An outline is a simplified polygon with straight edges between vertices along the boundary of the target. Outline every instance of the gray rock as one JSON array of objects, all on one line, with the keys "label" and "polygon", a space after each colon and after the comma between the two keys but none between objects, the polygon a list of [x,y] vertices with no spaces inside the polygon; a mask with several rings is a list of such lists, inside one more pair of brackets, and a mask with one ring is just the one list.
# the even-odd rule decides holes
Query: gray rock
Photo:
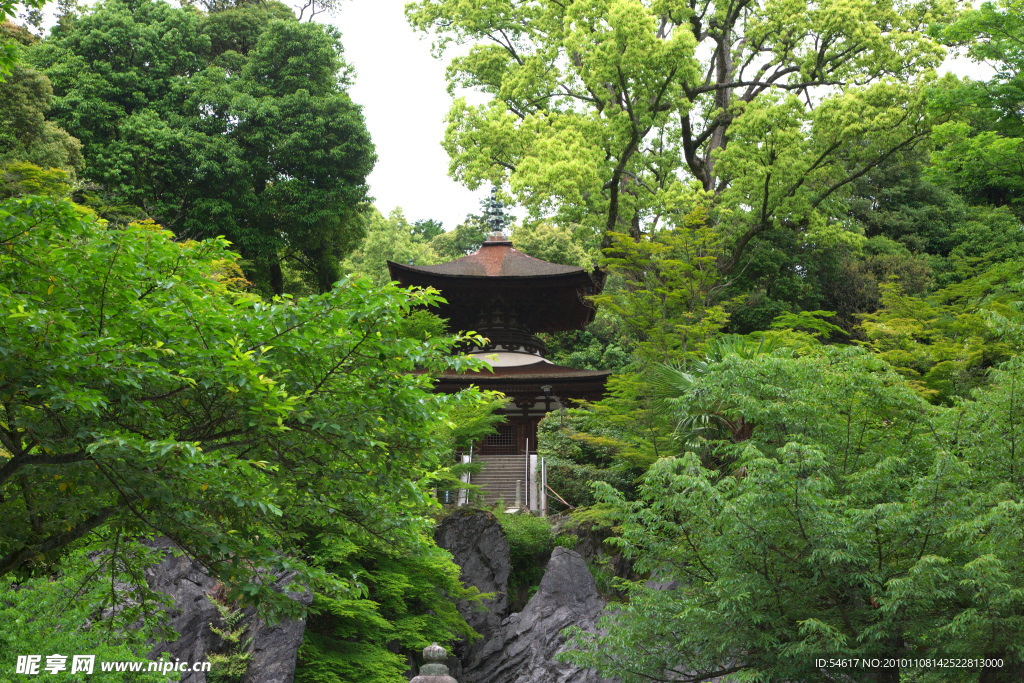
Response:
[{"label": "gray rock", "polygon": [[498,631],[469,657],[463,659],[463,683],[612,683],[592,670],[585,670],[554,660],[555,655],[565,649],[566,638],[560,632],[571,625],[594,631],[606,604],[597,593],[596,582],[579,554],[563,547],[555,547],[537,592],[521,613],[511,615],[502,622]]},{"label": "gray rock", "polygon": [[453,644],[455,657],[450,658],[448,663],[452,675],[462,680],[461,662],[474,658],[485,643],[500,629],[502,620],[508,615],[508,580],[511,566],[509,544],[495,516],[490,512],[469,508],[460,508],[442,520],[434,534],[436,545],[449,551],[461,571],[461,580],[465,586],[474,586],[484,593],[494,593],[496,597],[482,602],[482,607],[461,600],[457,605],[460,613],[470,626],[484,637],[471,645],[463,642]]},{"label": "gray rock", "polygon": [[[180,635],[176,641],[157,643],[150,654],[154,659],[162,652],[169,652],[172,659],[193,663],[207,661],[209,654],[220,651],[224,640],[210,629],[211,624],[223,630],[225,625],[211,597],[221,587],[218,581],[206,575],[185,556],[174,557],[169,539],[158,539],[153,547],[166,549],[164,560],[146,570],[146,580],[151,590],[169,595],[174,604],[168,613],[169,625]],[[298,648],[301,644],[305,625],[304,620],[286,621],[270,626],[256,616],[254,609],[246,610],[239,625],[246,625],[243,642],[252,638],[247,649],[252,655],[243,683],[293,683]],[[206,674],[201,672],[187,672],[179,679],[185,683],[206,683]],[[281,591],[293,580],[293,574],[279,576],[274,586]],[[307,606],[312,603],[312,593],[303,594],[289,593],[289,596]]]},{"label": "gray rock", "polygon": [[552,536],[567,535],[576,537],[576,543],[573,549],[578,552],[587,564],[598,564],[608,569],[616,576],[633,580],[641,578],[633,570],[632,563],[616,548],[605,542],[616,535],[611,527],[588,522],[572,525],[572,518],[567,515],[556,520],[552,528]]},{"label": "gray rock", "polygon": [[[244,623],[250,624],[246,635],[253,637],[249,650],[252,654],[246,674],[241,683],[293,683],[298,650],[302,643],[305,627],[305,619],[281,621],[269,626],[265,620],[256,617],[255,610],[249,609],[246,613]],[[311,592],[302,593],[288,592],[289,597],[300,602],[307,607],[312,603],[313,596]],[[274,585],[281,592],[294,580],[294,574],[283,575]]]}]

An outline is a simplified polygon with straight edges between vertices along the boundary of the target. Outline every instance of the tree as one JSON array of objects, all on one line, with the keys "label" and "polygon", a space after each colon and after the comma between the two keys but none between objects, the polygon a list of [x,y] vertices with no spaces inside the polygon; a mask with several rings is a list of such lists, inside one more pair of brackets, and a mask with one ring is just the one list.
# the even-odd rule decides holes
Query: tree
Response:
[{"label": "tree", "polygon": [[457,601],[468,600],[476,607],[480,593],[475,587],[462,586],[459,567],[452,562],[447,552],[434,545],[414,550],[391,547],[366,534],[363,538],[337,540],[318,548],[318,554],[328,557],[331,571],[342,576],[357,576],[367,587],[367,596],[363,599],[316,597],[313,605],[317,614],[308,619],[296,667],[296,682],[301,683],[392,683],[408,679],[403,677],[409,666],[409,656],[414,657],[432,642],[443,642],[455,637],[471,639],[480,637],[465,623],[456,606]]},{"label": "tree", "polygon": [[431,219],[422,219],[414,222],[411,229],[412,234],[420,236],[423,239],[429,241],[438,236],[444,233],[442,222]]},{"label": "tree", "polygon": [[430,246],[443,261],[453,260],[474,252],[479,249],[491,229],[480,215],[468,214],[466,219],[452,230],[438,235],[431,239]]},{"label": "tree", "polygon": [[368,277],[376,284],[381,285],[391,280],[387,265],[387,261],[405,264],[428,265],[442,262],[429,243],[409,224],[400,208],[395,208],[386,219],[377,209],[370,209],[366,222],[366,236],[354,252],[349,255],[342,264],[342,270],[347,273]]},{"label": "tree", "polygon": [[[0,78],[0,163],[25,162],[44,167],[62,168],[73,171],[82,165],[81,146],[79,142],[46,118],[52,102],[52,87],[45,75],[19,64],[11,64],[6,72],[6,78]],[[5,37],[23,49],[37,42],[38,38],[25,29],[3,20],[0,24],[0,37]]]},{"label": "tree", "polygon": [[6,164],[0,177],[0,199],[8,199],[15,196],[31,194],[62,198],[70,196],[72,190],[70,172],[57,168],[43,169],[35,165],[24,162],[12,162]]},{"label": "tree", "polygon": [[191,7],[176,8],[155,0],[109,0],[78,15],[68,15],[30,55],[32,63],[50,76],[56,97],[52,111],[56,122],[82,141],[85,160],[84,178],[100,184],[118,202],[130,202],[185,239],[225,235],[243,255],[248,278],[264,293],[284,292],[283,262],[305,274],[314,292],[326,292],[340,276],[338,264],[363,235],[359,208],[366,198],[366,178],[376,158],[359,107],[347,96],[351,72],[343,60],[338,31],[321,25],[299,23],[287,8],[277,3],[245,5],[205,17]]},{"label": "tree", "polygon": [[640,357],[661,361],[678,360],[698,350],[720,332],[729,317],[720,301],[726,284],[715,266],[722,250],[720,236],[706,224],[706,213],[700,208],[687,214],[679,228],[661,230],[635,241],[625,234],[612,234],[613,246],[605,252],[610,255],[603,262],[617,282],[595,298],[595,302],[615,315],[636,341],[636,352]]},{"label": "tree", "polygon": [[80,168],[83,162],[80,142],[46,118],[52,99],[52,88],[44,74],[16,64],[8,74],[6,80],[0,84],[0,164],[15,161],[26,162],[42,167],[51,167],[72,170]]},{"label": "tree", "polygon": [[997,73],[987,82],[959,80],[947,75],[949,87],[934,94],[932,105],[936,110],[954,113],[954,119],[935,128],[934,138],[938,148],[934,156],[939,175],[975,201],[1013,207],[1019,216],[1024,215],[1024,74],[1024,52],[1020,49],[1024,36],[1024,3],[1019,0],[1000,0],[981,4],[978,8],[965,11],[952,22],[938,23],[932,31],[949,44],[966,47],[966,53],[974,61],[988,64]]},{"label": "tree", "polygon": [[525,224],[513,229],[511,238],[514,248],[536,258],[555,263],[580,267],[589,270],[593,267],[594,260],[580,244],[575,241],[572,231],[568,228],[544,222]]},{"label": "tree", "polygon": [[[1020,674],[1023,635],[1018,533],[1012,540],[1002,536],[1020,521],[1019,455],[1012,445],[1022,429],[1012,411],[1019,409],[1020,364],[1015,361],[1000,374],[999,387],[954,411],[927,405],[886,365],[865,352],[846,347],[808,355],[728,355],[695,380],[681,401],[719,405],[730,422],[749,425],[740,434],[729,430],[683,456],[657,461],[642,483],[639,501],[629,503],[607,486],[599,486],[603,500],[615,504],[624,521],[621,547],[634,561],[634,570],[679,583],[677,588],[656,591],[642,581],[629,584],[629,601],[605,620],[600,634],[576,632],[568,659],[631,683],[650,680],[705,681],[727,675],[737,680],[898,681],[904,675],[920,681],[1012,681]],[[935,653],[1005,658],[1005,667],[959,672],[903,664],[845,668],[818,665],[814,658],[927,657]],[[963,440],[987,418],[985,433]],[[991,437],[1003,444],[993,450],[982,445]]]},{"label": "tree", "polygon": [[515,196],[534,218],[553,217],[559,224],[582,223],[601,234],[607,247],[612,232],[639,234],[681,213],[696,189],[713,197],[713,215],[731,241],[721,268],[733,271],[751,240],[778,226],[808,234],[818,241],[843,239],[842,225],[825,226],[822,212],[828,202],[868,169],[929,136],[917,77],[939,62],[944,51],[923,31],[928,22],[948,15],[951,5],[926,2],[903,3],[826,0],[785,4],[750,0],[705,3],[658,0],[578,0],[562,3],[467,4],[458,0],[421,0],[408,5],[407,15],[414,28],[437,32],[436,51],[452,43],[473,43],[468,55],[455,57],[449,69],[450,88],[473,87],[494,97],[488,104],[472,105],[459,98],[452,107],[444,144],[451,158],[450,174],[470,187],[507,179]]},{"label": "tree", "polygon": [[39,10],[44,4],[42,0],[29,0],[25,2],[15,2],[15,0],[1,0],[0,5],[0,25],[4,26],[0,37],[0,82],[3,82],[13,66],[19,61],[17,45],[20,41],[17,36],[11,34],[9,27],[9,18],[14,18],[17,5],[25,6],[30,10]]},{"label": "tree", "polygon": [[863,329],[872,349],[908,379],[921,395],[933,401],[950,402],[956,397],[967,398],[975,388],[987,383],[990,370],[1020,353],[1022,348],[990,325],[989,320],[993,314],[1015,321],[1020,321],[1019,307],[1024,296],[1019,285],[1024,275],[1024,260],[1009,260],[994,266],[977,276],[938,290],[926,297],[911,296],[898,284],[883,285],[881,306],[877,312],[863,316]]},{"label": "tree", "polygon": [[334,577],[306,548],[311,539],[330,540],[370,534],[395,547],[420,548],[425,542],[432,473],[450,460],[453,418],[476,405],[491,409],[475,390],[451,396],[432,393],[432,372],[480,366],[468,358],[448,355],[459,338],[406,335],[406,319],[417,306],[434,304],[437,294],[372,286],[367,279],[350,279],[323,295],[269,301],[231,289],[238,265],[223,239],[180,242],[150,221],[109,229],[83,209],[64,201],[28,196],[0,202],[0,397],[0,575],[45,573],[68,551],[85,545],[118,553],[111,565],[138,567],[139,560],[123,550],[132,540],[158,533],[168,537],[229,588],[228,598],[294,615],[301,606],[270,588],[265,571],[298,571],[297,580],[327,594],[358,596],[361,588],[349,578]]},{"label": "tree", "polygon": [[[119,613],[110,616],[109,627],[95,623],[96,607],[110,602],[111,582],[93,580],[99,567],[109,567],[103,555],[90,557],[88,552],[80,549],[64,560],[59,576],[47,575],[31,578],[14,583],[6,581],[0,587],[0,619],[5,626],[0,632],[0,652],[9,671],[14,671],[17,653],[85,653],[96,655],[95,670],[99,674],[102,662],[156,659],[150,656],[154,641],[159,642],[161,635],[170,635],[160,628],[163,614],[153,612],[153,605],[148,605],[149,615],[135,605],[121,603]],[[141,680],[158,680],[158,675],[133,672],[103,672],[102,678],[117,683],[136,683]],[[43,674],[46,661],[44,655],[40,668]],[[70,670],[73,660],[70,656],[67,663]],[[92,621],[93,628],[82,628]]]},{"label": "tree", "polygon": [[[681,227],[663,228],[636,241],[626,234],[613,233],[613,246],[605,251],[610,256],[603,261],[610,275],[603,292],[593,298],[600,308],[598,323],[610,321],[617,335],[603,344],[593,336],[576,340],[594,348],[588,353],[559,349],[557,357],[584,364],[593,357],[614,362],[618,355],[620,372],[609,378],[606,397],[590,407],[600,419],[586,423],[574,437],[611,447],[623,467],[646,469],[659,458],[675,453],[671,418],[657,402],[651,391],[650,367],[665,362],[686,363],[721,333],[729,318],[721,299],[726,285],[716,265],[722,242],[715,230],[705,224],[705,212],[698,207],[681,220]],[[623,345],[631,352],[629,358],[621,358]]]}]

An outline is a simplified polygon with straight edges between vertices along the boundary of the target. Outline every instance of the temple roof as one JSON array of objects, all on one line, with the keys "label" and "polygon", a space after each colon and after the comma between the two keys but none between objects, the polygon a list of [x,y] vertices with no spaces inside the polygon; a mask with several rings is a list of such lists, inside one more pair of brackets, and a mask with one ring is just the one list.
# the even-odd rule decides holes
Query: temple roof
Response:
[{"label": "temple roof", "polygon": [[533,398],[543,393],[543,386],[549,385],[553,396],[563,399],[575,399],[596,400],[603,397],[605,384],[612,372],[577,369],[556,365],[547,361],[540,361],[534,364],[505,367],[494,367],[492,372],[486,370],[460,373],[448,370],[438,377],[437,390],[453,393],[474,384],[485,390],[499,390],[511,398]]},{"label": "temple roof", "polygon": [[562,379],[569,378],[574,379],[596,377],[606,378],[613,373],[609,370],[592,370],[572,368],[557,365],[548,361],[541,360],[536,363],[525,365],[492,367],[492,371],[486,370],[463,372],[457,372],[453,370],[447,370],[440,376],[445,378],[449,377],[468,378],[474,381],[481,380],[487,381],[498,378],[505,379],[511,378],[528,379]]},{"label": "temple roof", "polygon": [[394,278],[396,268],[407,271],[461,277],[511,277],[515,278],[560,275],[571,273],[585,274],[584,268],[555,264],[532,257],[515,249],[509,241],[490,240],[484,243],[477,252],[446,263],[423,266],[404,266],[390,262],[388,264]]},{"label": "temple roof", "polygon": [[406,286],[433,287],[447,300],[437,310],[438,315],[450,320],[453,330],[490,330],[496,327],[515,327],[531,333],[564,331],[583,328],[594,319],[596,308],[586,297],[600,293],[604,284],[604,273],[598,269],[591,272],[579,267],[560,265],[534,258],[517,250],[505,238],[491,237],[477,252],[443,264],[424,266],[412,266],[388,261],[391,278]]}]

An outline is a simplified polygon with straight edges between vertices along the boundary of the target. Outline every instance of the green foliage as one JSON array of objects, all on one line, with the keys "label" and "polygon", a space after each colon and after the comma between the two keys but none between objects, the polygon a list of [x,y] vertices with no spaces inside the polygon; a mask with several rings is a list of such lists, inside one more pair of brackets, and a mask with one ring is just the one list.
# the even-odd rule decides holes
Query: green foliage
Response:
[{"label": "green foliage", "polygon": [[[707,376],[715,366],[728,358],[752,359],[762,355],[791,356],[791,350],[783,346],[779,337],[773,336],[755,340],[736,335],[728,335],[716,339],[708,345],[707,354],[702,358],[690,360],[686,368],[670,364],[659,364],[650,368],[647,375],[654,410],[675,420],[674,437],[683,447],[697,449],[708,440],[727,440],[738,442],[748,439],[754,426],[741,414],[735,415],[735,402],[723,402],[719,397],[711,397],[694,391],[701,378]],[[823,322],[808,315],[813,324]],[[807,319],[797,316],[790,316],[798,322]]]},{"label": "green foliage", "polygon": [[73,170],[81,167],[83,162],[80,142],[46,118],[52,104],[52,87],[46,76],[32,69],[16,64],[0,84],[0,164],[6,165],[13,161],[26,162],[40,166]]},{"label": "green foliage", "polygon": [[826,339],[834,334],[847,335],[848,333],[840,327],[828,322],[827,318],[831,318],[835,316],[834,312],[820,310],[816,311],[802,311],[796,314],[787,313],[774,318],[770,327],[774,330],[792,330],[806,332],[818,339]]},{"label": "green foliage", "polygon": [[600,481],[628,495],[635,493],[638,470],[621,467],[602,468],[591,465],[583,465],[556,457],[551,457],[547,462],[547,477],[548,485],[555,490],[560,498],[548,492],[548,504],[551,512],[559,512],[566,509],[562,499],[574,508],[592,505],[596,502],[593,490],[593,484]]},{"label": "green foliage", "polygon": [[511,238],[513,245],[516,249],[533,257],[553,263],[580,267],[589,270],[593,267],[594,260],[574,238],[572,231],[565,227],[545,222],[532,224],[528,223],[514,229]]},{"label": "green foliage", "polygon": [[[0,588],[0,668],[5,674],[14,673],[17,655],[42,654],[44,666],[47,655],[60,653],[68,656],[67,667],[60,680],[85,682],[99,675],[101,661],[136,661],[146,659],[153,645],[146,640],[161,633],[157,618],[131,605],[132,598],[144,598],[142,594],[130,595],[120,582],[128,578],[111,559],[111,553],[90,557],[90,553],[80,549],[63,561],[60,572],[32,578],[16,583],[4,582]],[[152,673],[111,672],[102,674],[103,680],[130,683],[165,680],[160,675]],[[96,656],[93,676],[69,673],[73,654],[92,654]],[[118,587],[113,591],[112,579],[116,580]]]},{"label": "green foliage", "polygon": [[302,607],[271,588],[262,577],[264,571],[298,571],[297,580],[326,595],[359,594],[358,584],[329,574],[306,558],[303,546],[312,530],[339,536],[367,530],[398,546],[420,535],[430,507],[429,475],[449,461],[454,407],[478,404],[484,397],[473,391],[455,395],[432,394],[431,373],[479,367],[471,358],[449,355],[457,337],[407,338],[401,332],[411,310],[435,302],[437,294],[371,286],[367,280],[350,279],[323,296],[267,301],[231,289],[236,267],[224,241],[178,242],[151,222],[110,229],[67,202],[27,196],[0,203],[0,442],[6,451],[0,466],[0,575],[29,574],[60,558],[72,545],[105,529],[132,538],[159,532],[175,540],[229,588],[227,599],[293,615]]},{"label": "green foliage", "polygon": [[598,594],[612,602],[622,599],[621,580],[608,565],[607,561],[603,561],[596,559],[587,564],[588,569],[595,580],[596,589]]},{"label": "green foliage", "polygon": [[614,329],[605,334],[603,323],[609,318],[599,310],[597,321],[585,330],[564,332],[544,335],[548,351],[546,356],[551,362],[568,367],[595,370],[621,370],[631,363],[632,359],[627,350],[629,341],[620,337]]},{"label": "green foliage", "polygon": [[623,326],[636,341],[635,352],[645,359],[668,361],[696,352],[724,326],[729,318],[719,300],[724,285],[716,263],[722,254],[720,234],[706,225],[704,211],[697,209],[685,216],[678,227],[663,230],[636,240],[624,234],[612,233],[613,246],[605,250],[607,257],[603,262],[610,272],[621,276],[618,286],[595,297],[595,302],[617,316]]},{"label": "green foliage", "polygon": [[575,0],[553,3],[467,3],[460,0],[422,0],[408,4],[405,14],[416,29],[435,33],[438,56],[451,44],[470,44],[469,52],[453,57],[448,73],[449,91],[470,87],[487,95],[485,104],[475,105],[460,97],[451,106],[444,145],[451,159],[449,174],[471,188],[505,181],[532,220],[551,219],[561,225],[580,224],[607,247],[614,231],[637,237],[680,215],[694,198],[707,197],[728,238],[723,270],[739,270],[740,258],[759,235],[780,227],[800,236],[803,243],[842,242],[849,237],[844,225],[826,223],[824,204],[846,189],[849,182],[896,151],[917,145],[931,133],[922,102],[921,76],[941,61],[943,49],[925,33],[926,24],[952,15],[953,3],[832,0],[788,3],[731,3],[724,0],[698,6],[664,0]]},{"label": "green foliage", "polygon": [[[629,503],[608,487],[601,487],[603,499],[618,506],[625,518],[620,544],[638,572],[650,571],[680,584],[676,590],[649,590],[641,581],[630,586],[629,603],[604,622],[606,634],[574,633],[575,649],[564,657],[627,681],[671,679],[671,671],[689,671],[708,678],[725,674],[738,681],[771,680],[829,681],[837,674],[815,667],[814,656],[843,657],[927,656],[938,653],[1004,657],[1009,666],[990,680],[1015,681],[1024,658],[1024,631],[1021,627],[1020,525],[1022,486],[1018,440],[1021,435],[1019,389],[1024,370],[1018,358],[994,374],[994,386],[952,409],[929,406],[883,362],[858,349],[839,348],[808,356],[726,356],[695,382],[686,397],[730,405],[729,417],[753,425],[745,437],[711,440],[694,452],[656,462],[645,479],[639,502]],[[977,673],[906,669],[898,674],[915,681],[978,680]],[[851,680],[894,680],[892,671],[861,670]]]},{"label": "green foliage", "polygon": [[366,200],[366,178],[376,158],[358,106],[347,95],[350,71],[342,59],[339,32],[326,26],[299,23],[287,9],[276,3],[246,5],[205,16],[189,5],[179,8],[158,0],[110,0],[63,18],[48,39],[30,49],[29,61],[51,79],[55,96],[51,113],[55,121],[83,143],[85,179],[99,184],[114,204],[131,203],[178,235],[191,238],[226,236],[246,260],[246,274],[262,293],[284,293],[284,263],[299,273],[313,292],[325,292],[340,278],[339,263],[363,234],[359,207]]},{"label": "green foliage", "polygon": [[1024,259],[1024,244],[1021,240],[1024,224],[1005,207],[993,208],[983,206],[972,209],[972,216],[959,223],[954,234],[956,245],[951,251],[945,265],[946,273],[940,273],[940,284],[953,284],[975,276],[983,276],[984,271],[1005,261]]},{"label": "green foliage", "polygon": [[413,236],[418,236],[422,239],[428,241],[444,233],[442,222],[432,219],[422,219],[414,222],[410,231]]},{"label": "green foliage", "polygon": [[550,525],[546,519],[523,513],[506,514],[504,506],[499,504],[493,511],[509,543],[510,549],[510,571],[508,587],[509,593],[514,598],[520,590],[539,585],[553,545]]},{"label": "green foliage", "polygon": [[438,549],[424,534],[414,548],[390,548],[368,535],[356,542],[340,539],[327,539],[317,552],[331,572],[355,577],[368,588],[364,598],[333,598],[317,595],[313,607],[317,614],[310,617],[300,652],[296,676],[297,683],[397,683],[407,680],[403,675],[408,667],[406,656],[421,650],[432,642],[448,642],[453,639],[477,637],[460,616],[454,603],[459,600],[478,601],[480,593],[474,588],[465,588],[461,585],[459,570],[445,551]]},{"label": "green foliage", "polygon": [[612,375],[607,382],[606,397],[591,406],[592,411],[604,425],[604,429],[598,427],[597,434],[591,435],[593,428],[579,434],[577,438],[614,449],[616,456],[626,466],[645,469],[661,457],[677,454],[677,445],[673,437],[673,423],[671,417],[661,410],[650,390],[650,381],[643,370]]},{"label": "green foliage", "polygon": [[967,397],[972,389],[987,381],[986,374],[990,368],[1021,352],[1021,346],[1005,338],[987,323],[993,313],[1012,320],[1021,320],[1019,306],[1024,294],[1019,290],[1024,273],[1024,261],[1007,261],[991,268],[978,276],[939,290],[925,298],[908,296],[895,284],[883,288],[882,307],[878,312],[864,317],[863,327],[872,349],[911,381],[921,394],[931,400],[948,402],[955,396]]},{"label": "green foliage", "polygon": [[606,467],[615,462],[616,452],[611,440],[605,441],[593,438],[601,433],[603,427],[605,436],[612,437],[614,432],[591,411],[584,409],[568,409],[548,414],[538,425],[539,447],[538,453],[544,457],[560,459],[586,465]]},{"label": "green foliage", "polygon": [[952,248],[951,237],[957,225],[970,217],[967,204],[952,191],[928,179],[926,164],[930,156],[922,150],[913,150],[896,156],[879,165],[852,183],[851,196],[845,206],[837,207],[847,217],[857,222],[868,239],[881,237],[900,243],[911,253],[926,253],[946,256]]},{"label": "green foliage", "polygon": [[394,209],[386,219],[375,209],[370,209],[366,220],[365,237],[359,245],[343,262],[341,268],[347,274],[369,277],[375,284],[381,285],[391,280],[387,265],[388,260],[401,264],[426,265],[438,264],[441,260],[425,237],[417,232],[414,227],[408,223],[401,209]]},{"label": "green foliage", "polygon": [[577,545],[578,541],[576,536],[571,534],[563,534],[554,538],[553,543],[554,547],[563,547],[574,550]]},{"label": "green foliage", "polygon": [[563,528],[570,530],[586,527],[593,529],[613,528],[621,523],[620,511],[616,506],[605,503],[599,503],[591,506],[577,508],[570,515],[569,520]]},{"label": "green foliage", "polygon": [[999,0],[983,3],[960,14],[954,22],[937,24],[932,31],[949,44],[966,47],[966,53],[973,61],[985,63],[994,69],[996,75],[987,82],[960,80],[946,76],[946,88],[933,93],[932,106],[937,110],[953,113],[955,118],[935,129],[933,136],[937,149],[934,155],[938,177],[951,183],[973,200],[1000,206],[1012,206],[1019,216],[1024,216],[1024,123],[1020,115],[1024,101],[1024,52],[1020,48],[1024,35],[1024,4],[1019,0]]},{"label": "green foliage", "polygon": [[[683,322],[676,324],[667,314],[673,307],[665,305],[687,298],[669,288],[650,286],[646,289],[637,287],[633,300],[641,302],[651,321],[661,316],[668,319],[660,321],[667,330],[674,328],[682,335],[691,334],[695,328],[703,333],[700,347],[704,352],[660,354],[672,360],[660,361],[657,355],[641,351],[639,359],[624,372],[608,378],[606,398],[588,407],[599,422],[583,425],[574,438],[612,449],[621,468],[644,470],[660,458],[679,454],[680,447],[710,428],[741,432],[746,428],[742,423],[734,423],[717,414],[717,406],[695,403],[680,409],[678,394],[686,390],[693,378],[690,373],[703,374],[711,362],[717,362],[727,355],[746,357],[762,352],[770,352],[780,345],[780,334],[759,340],[749,340],[737,335],[720,336],[720,331],[711,325],[725,315],[719,305],[713,307],[709,319],[698,319],[704,312],[699,304],[693,312],[683,311]],[[818,326],[822,321],[812,316],[793,316],[793,320]],[[577,477],[566,471],[567,483]],[[671,342],[671,333],[665,333],[660,337]],[[687,338],[683,335],[682,340],[684,350]],[[696,319],[697,325],[687,324]]]},{"label": "green foliage", "polygon": [[[621,433],[607,426],[601,418],[591,411],[572,409],[561,413],[550,413],[538,426],[538,453],[546,459],[548,485],[571,506],[578,508],[595,504],[592,482],[603,481],[630,497],[635,491],[635,481],[642,472],[619,457]],[[548,506],[553,511],[560,511],[565,507],[556,496],[548,493]]]},{"label": "green foliage", "polygon": [[478,250],[486,237],[490,232],[490,228],[481,216],[469,214],[465,221],[452,230],[437,235],[430,240],[430,246],[442,261],[450,261],[461,257]]},{"label": "green foliage", "polygon": [[0,180],[0,199],[8,199],[21,195],[41,195],[53,198],[67,198],[71,193],[72,188],[70,175],[67,171],[56,168],[43,169],[36,165],[25,162],[11,162],[3,165]]},{"label": "green foliage", "polygon": [[226,605],[216,600],[212,601],[224,624],[223,630],[211,624],[209,627],[212,632],[222,638],[221,648],[227,652],[212,653],[207,658],[212,667],[207,677],[208,683],[239,683],[248,669],[252,653],[247,650],[252,638],[245,641],[242,640],[247,627],[239,624],[244,615],[244,610]]},{"label": "green foliage", "polygon": [[19,39],[18,32],[8,29],[10,23],[7,19],[15,17],[15,9],[19,4],[31,11],[38,11],[44,5],[44,0],[29,0],[25,2],[17,2],[13,0],[0,0],[0,51],[0,84],[4,81],[19,60],[18,44],[25,42]]}]

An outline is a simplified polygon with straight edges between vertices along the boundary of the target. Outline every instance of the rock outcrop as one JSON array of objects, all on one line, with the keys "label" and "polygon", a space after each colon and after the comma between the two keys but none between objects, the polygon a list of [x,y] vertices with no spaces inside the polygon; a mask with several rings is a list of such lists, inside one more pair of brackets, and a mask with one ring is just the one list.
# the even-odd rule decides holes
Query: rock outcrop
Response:
[{"label": "rock outcrop", "polygon": [[465,601],[456,603],[461,615],[473,629],[482,635],[483,639],[471,644],[460,642],[454,644],[454,654],[447,662],[453,676],[462,681],[462,663],[476,658],[480,650],[500,628],[502,622],[508,615],[508,582],[511,564],[509,544],[495,516],[490,512],[469,508],[460,508],[443,519],[434,534],[436,545],[449,551],[460,568],[463,585],[476,587],[483,593],[495,593],[494,599],[483,601],[482,605],[472,605]]},{"label": "rock outcrop", "polygon": [[503,620],[498,631],[463,659],[462,683],[612,683],[591,670],[583,670],[555,660],[555,655],[565,649],[566,638],[560,632],[571,625],[594,631],[606,604],[597,593],[596,582],[579,554],[563,547],[555,547],[538,591],[522,611]]},{"label": "rock outcrop", "polygon": [[633,571],[632,563],[617,549],[605,542],[615,536],[612,526],[588,521],[577,523],[567,512],[562,514],[552,518],[552,535],[556,537],[576,537],[576,542],[573,549],[580,554],[586,563],[600,565],[616,576],[633,580],[642,578]]},{"label": "rock outcrop", "polygon": [[[211,597],[220,589],[220,583],[205,574],[186,557],[173,555],[169,541],[162,539],[156,542],[156,547],[166,549],[164,560],[146,570],[146,580],[151,590],[171,596],[173,605],[168,614],[169,624],[180,636],[176,641],[158,643],[151,652],[154,659],[160,652],[169,652],[172,658],[191,663],[207,661],[209,654],[219,652],[223,645],[222,638],[211,630],[210,625],[223,629],[225,625]],[[305,627],[305,620],[281,622],[269,627],[250,607],[239,622],[247,626],[243,639],[250,642],[246,649],[252,654],[242,683],[293,683],[297,655]],[[206,683],[206,674],[201,672],[187,672],[179,679],[184,683]],[[312,601],[312,593],[301,594],[289,593],[291,597],[308,606]],[[283,575],[274,584],[281,591],[292,581],[293,575]]]}]

